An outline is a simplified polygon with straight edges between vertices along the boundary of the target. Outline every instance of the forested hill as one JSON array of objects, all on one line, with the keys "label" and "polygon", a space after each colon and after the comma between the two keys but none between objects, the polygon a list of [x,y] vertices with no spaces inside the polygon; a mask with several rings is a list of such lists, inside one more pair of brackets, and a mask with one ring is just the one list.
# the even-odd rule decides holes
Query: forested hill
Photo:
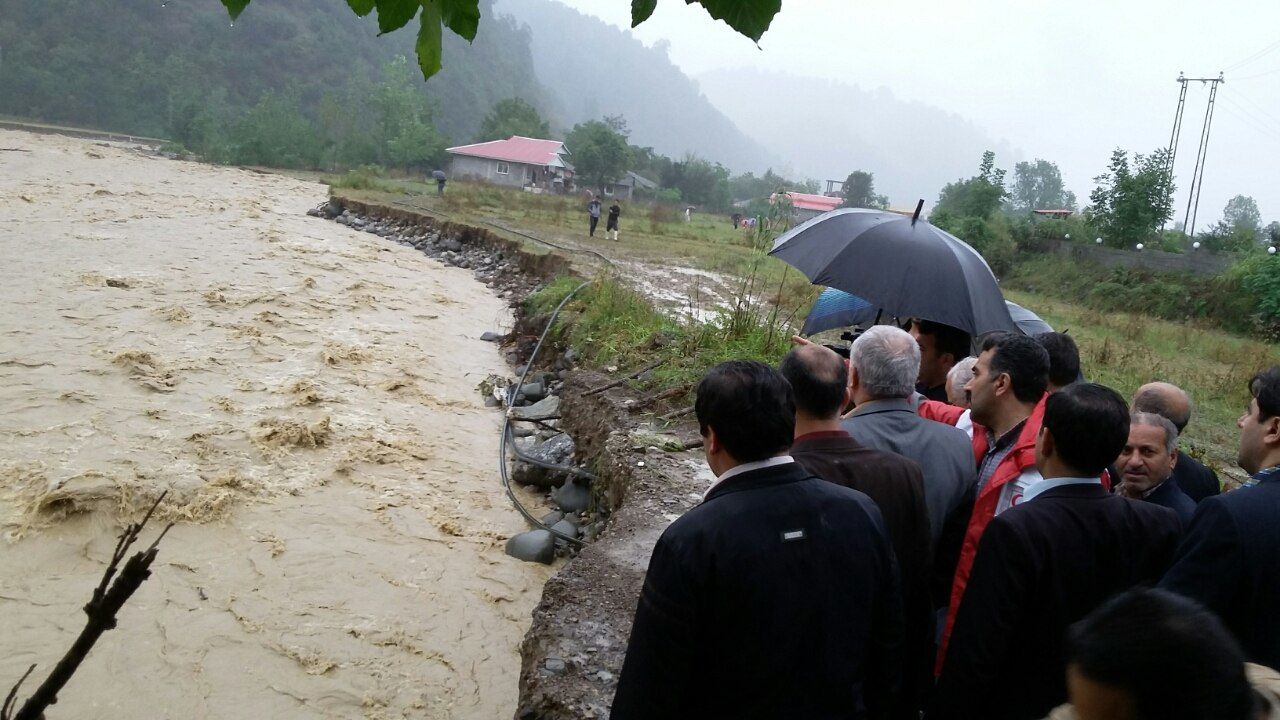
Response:
[{"label": "forested hill", "polygon": [[[374,17],[356,18],[343,0],[275,0],[254,2],[234,25],[218,0],[112,0],[106,3],[77,0],[0,0],[0,113],[172,138],[195,104],[214,117],[251,107],[267,92],[296,94],[303,109],[319,122],[323,104],[342,113],[357,113],[361,87],[380,77],[384,65],[398,54],[413,58],[414,30],[410,28],[379,38]],[[433,99],[435,125],[449,140],[470,142],[484,114],[503,97],[523,97],[545,111],[554,107],[534,77],[528,33],[484,7],[485,17],[473,46],[449,32],[444,35],[445,70],[425,84],[416,82]]]},{"label": "forested hill", "polygon": [[721,163],[737,172],[764,170],[767,166],[779,167],[783,160],[748,136],[706,98],[693,81],[672,63],[662,47],[649,48],[625,31],[552,0],[497,0],[496,9],[530,28],[534,42],[534,64],[539,78],[562,102],[564,121],[570,124],[607,115],[622,115],[627,120],[633,144],[652,147],[659,152],[677,159],[689,153]]}]

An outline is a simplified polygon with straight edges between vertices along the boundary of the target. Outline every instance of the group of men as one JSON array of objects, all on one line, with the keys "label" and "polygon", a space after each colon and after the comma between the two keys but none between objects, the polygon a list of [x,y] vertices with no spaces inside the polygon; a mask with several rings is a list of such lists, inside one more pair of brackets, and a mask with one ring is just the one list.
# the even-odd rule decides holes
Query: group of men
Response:
[{"label": "group of men", "polygon": [[852,342],[847,362],[830,348],[801,341],[775,369],[759,362],[731,361],[711,369],[698,386],[695,407],[708,464],[717,478],[700,503],[669,526],[653,548],[612,710],[613,718],[971,718],[1116,720],[1280,718],[1280,697],[1264,689],[1280,659],[1280,367],[1258,373],[1247,386],[1252,400],[1240,420],[1239,464],[1253,476],[1248,486],[1223,494],[1214,473],[1178,449],[1178,437],[1191,418],[1191,401],[1168,382],[1144,385],[1129,403],[1111,388],[1082,381],[1077,346],[1065,333],[986,335],[975,358],[963,333],[928,322],[912,322],[907,329],[874,325]]},{"label": "group of men", "polygon": [[[606,225],[607,239],[618,241],[619,223],[621,208],[616,198],[609,208]],[[592,196],[587,205],[589,224],[589,236],[593,237],[597,227],[601,214],[602,203],[598,197]]]}]

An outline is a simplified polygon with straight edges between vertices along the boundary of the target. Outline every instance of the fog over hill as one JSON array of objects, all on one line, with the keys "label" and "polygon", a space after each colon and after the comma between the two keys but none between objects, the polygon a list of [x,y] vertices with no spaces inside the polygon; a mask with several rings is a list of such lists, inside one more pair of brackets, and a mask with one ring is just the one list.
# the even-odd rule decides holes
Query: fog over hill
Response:
[{"label": "fog over hill", "polygon": [[983,150],[991,149],[997,153],[997,166],[1009,169],[1021,158],[1002,141],[996,141],[974,123],[941,108],[896,97],[890,89],[867,90],[857,86],[809,77],[744,68],[711,71],[696,77],[700,87],[713,104],[735,121],[742,130],[783,157],[798,173],[822,179],[844,179],[853,169],[874,172],[878,191],[889,196],[893,206],[912,206],[918,197],[932,204],[943,184],[975,174]]},{"label": "fog over hill", "polygon": [[676,159],[689,152],[722,163],[737,173],[781,166],[782,156],[749,137],[702,95],[696,84],[670,61],[663,42],[650,48],[634,38],[629,32],[551,0],[497,0],[494,9],[529,27],[534,69],[539,80],[557,98],[561,122],[567,125],[608,115],[623,115],[629,124],[632,144],[651,147]]}]

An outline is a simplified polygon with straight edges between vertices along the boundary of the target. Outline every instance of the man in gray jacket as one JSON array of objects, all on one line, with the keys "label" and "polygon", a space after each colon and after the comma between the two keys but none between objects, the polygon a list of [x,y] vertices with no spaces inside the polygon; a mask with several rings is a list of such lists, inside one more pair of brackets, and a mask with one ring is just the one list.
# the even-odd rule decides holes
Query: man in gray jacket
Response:
[{"label": "man in gray jacket", "polygon": [[859,443],[876,449],[893,452],[916,461],[923,469],[925,501],[933,540],[937,543],[948,520],[965,512],[972,502],[971,492],[976,482],[976,466],[971,441],[963,430],[919,416],[911,399],[919,370],[920,354],[917,342],[906,332],[890,325],[878,325],[867,330],[853,343],[850,353],[850,382],[855,408],[842,425]]}]

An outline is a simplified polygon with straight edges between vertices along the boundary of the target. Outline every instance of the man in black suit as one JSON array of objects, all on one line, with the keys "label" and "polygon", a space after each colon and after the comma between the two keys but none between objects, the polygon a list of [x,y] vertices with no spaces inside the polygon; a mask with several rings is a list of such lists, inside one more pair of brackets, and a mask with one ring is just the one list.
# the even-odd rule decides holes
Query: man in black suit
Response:
[{"label": "man in black suit", "polygon": [[1112,495],[1101,486],[1099,475],[1121,450],[1128,436],[1129,413],[1124,401],[1114,390],[1095,384],[1077,382],[1049,396],[1036,442],[1036,464],[1043,478],[1027,486],[1019,503],[993,518],[983,534],[966,591],[959,609],[930,719],[967,718],[1018,720],[1038,719],[1066,699],[1063,637],[1067,628],[1112,595],[1137,585],[1155,582],[1169,565],[1181,531],[1177,516],[1169,509]]},{"label": "man in black suit", "polygon": [[932,543],[921,468],[915,461],[893,453],[862,446],[841,426],[840,413],[849,400],[848,373],[842,358],[826,346],[809,344],[794,348],[782,361],[779,370],[792,387],[795,400],[795,439],[789,453],[799,464],[822,479],[865,493],[875,502],[882,514],[898,562],[905,609],[906,633],[904,692],[900,717],[917,718],[925,690],[932,682],[933,617],[929,594]]},{"label": "man in black suit", "polygon": [[[1133,412],[1148,412],[1163,416],[1171,421],[1180,435],[1184,432],[1192,414],[1192,403],[1187,393],[1175,385],[1165,382],[1153,382],[1141,386],[1134,395],[1132,406]],[[1174,468],[1172,478],[1188,497],[1196,504],[1221,492],[1221,484],[1215,473],[1192,456],[1180,452],[1177,464]]]},{"label": "man in black suit", "polygon": [[1170,420],[1154,413],[1136,412],[1131,415],[1129,437],[1121,454],[1115,463],[1123,479],[1114,490],[1122,496],[1149,502],[1174,510],[1178,515],[1183,527],[1188,527],[1197,506],[1171,478],[1177,463],[1182,462],[1177,449],[1178,432]]},{"label": "man in black suit", "polygon": [[786,455],[794,433],[793,397],[789,384],[778,372],[759,362],[733,361],[714,367],[698,385],[695,407],[708,464],[718,478],[699,505],[667,527],[655,546],[646,575],[612,709],[613,720],[637,718],[885,718],[894,710],[902,663],[902,604],[893,552],[880,511],[865,494],[818,479]]},{"label": "man in black suit", "polygon": [[1198,600],[1220,616],[1244,648],[1248,661],[1280,669],[1280,367],[1273,367],[1255,376],[1248,385],[1252,396],[1247,411],[1238,421],[1241,433],[1238,464],[1253,476],[1248,486],[1206,500],[1199,505],[1173,566],[1161,582],[1161,587]]}]

